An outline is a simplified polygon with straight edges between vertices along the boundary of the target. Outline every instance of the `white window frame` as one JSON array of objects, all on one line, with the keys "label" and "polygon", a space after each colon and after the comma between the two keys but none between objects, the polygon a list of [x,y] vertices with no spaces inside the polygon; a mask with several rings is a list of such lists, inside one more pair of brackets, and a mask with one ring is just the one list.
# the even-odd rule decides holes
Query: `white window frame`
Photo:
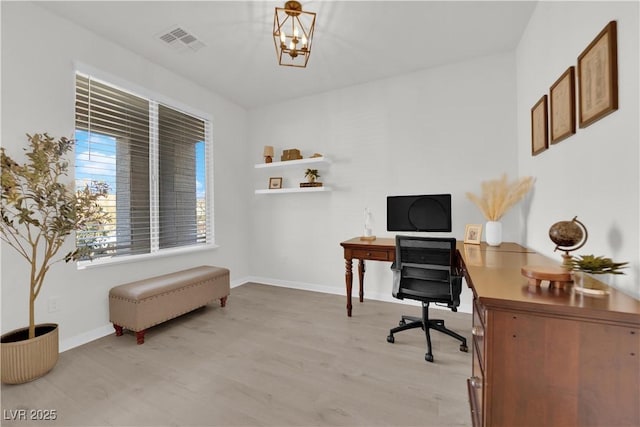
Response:
[{"label": "white window frame", "polygon": [[[78,269],[84,269],[108,265],[130,263],[176,255],[212,250],[219,247],[215,242],[214,225],[214,199],[213,142],[212,131],[213,121],[211,115],[197,110],[160,94],[139,86],[103,71],[79,62],[75,62],[72,76],[74,92],[72,110],[75,117],[75,79],[76,74],[82,74],[118,89],[149,100],[150,104],[150,135],[149,162],[150,172],[149,176],[150,194],[150,252],[145,254],[125,255],[98,258],[91,260],[83,260],[76,263]],[[158,181],[159,161],[159,141],[157,128],[158,104],[163,104],[171,108],[205,121],[205,169],[206,183],[205,187],[206,207],[206,243],[162,249],[159,248],[159,191]],[[75,133],[75,118],[73,128]]]}]

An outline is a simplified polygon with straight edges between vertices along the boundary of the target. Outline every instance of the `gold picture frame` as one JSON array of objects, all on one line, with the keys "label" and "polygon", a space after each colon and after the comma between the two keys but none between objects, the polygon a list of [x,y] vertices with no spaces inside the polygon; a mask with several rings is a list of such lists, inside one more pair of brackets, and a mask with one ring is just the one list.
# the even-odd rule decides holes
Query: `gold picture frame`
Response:
[{"label": "gold picture frame", "polygon": [[555,144],[563,140],[576,133],[576,117],[575,94],[575,67],[571,66],[565,71],[551,87],[549,97],[550,114],[549,118],[550,124],[550,140],[551,144]]},{"label": "gold picture frame", "polygon": [[482,226],[481,224],[467,224],[465,228],[464,243],[475,244],[480,244],[481,240]]},{"label": "gold picture frame", "polygon": [[618,81],[617,58],[617,26],[616,21],[610,21],[582,53],[578,56],[579,116],[579,127],[584,128],[618,109]]},{"label": "gold picture frame", "polygon": [[548,98],[546,94],[531,108],[531,143],[532,157],[548,149],[548,123],[547,119],[548,115]]},{"label": "gold picture frame", "polygon": [[280,189],[282,188],[282,184],[283,178],[281,177],[270,177],[269,180],[269,189]]}]

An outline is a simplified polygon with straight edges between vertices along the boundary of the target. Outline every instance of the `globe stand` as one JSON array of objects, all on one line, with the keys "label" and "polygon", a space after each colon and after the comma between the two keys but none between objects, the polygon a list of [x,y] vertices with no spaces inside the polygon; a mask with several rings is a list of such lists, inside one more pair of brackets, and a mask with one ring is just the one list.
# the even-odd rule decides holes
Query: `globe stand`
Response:
[{"label": "globe stand", "polygon": [[559,249],[565,252],[561,255],[563,259],[562,268],[568,271],[573,270],[572,256],[569,253],[582,247],[586,243],[588,236],[587,230],[583,223],[577,220],[577,215],[570,221],[564,221],[558,222],[552,225],[549,230],[549,237],[556,245],[555,251]]}]

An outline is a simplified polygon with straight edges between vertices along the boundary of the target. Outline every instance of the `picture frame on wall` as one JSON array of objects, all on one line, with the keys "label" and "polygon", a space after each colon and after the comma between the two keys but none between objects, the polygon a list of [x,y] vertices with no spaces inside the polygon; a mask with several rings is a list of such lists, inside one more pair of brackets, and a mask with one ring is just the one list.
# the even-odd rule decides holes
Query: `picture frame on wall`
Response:
[{"label": "picture frame on wall", "polygon": [[270,177],[269,180],[269,189],[280,189],[282,188],[282,184],[283,178],[281,177]]},{"label": "picture frame on wall", "polygon": [[480,224],[467,224],[465,228],[464,243],[475,244],[480,244],[481,239],[482,225]]},{"label": "picture frame on wall", "polygon": [[548,115],[548,98],[546,94],[531,108],[531,142],[532,156],[535,156],[548,149],[549,144],[548,141],[548,123],[547,119]]},{"label": "picture frame on wall", "polygon": [[618,109],[618,81],[617,58],[617,26],[616,21],[610,21],[582,53],[578,56],[578,81],[579,103],[579,127],[583,129],[609,114]]},{"label": "picture frame on wall", "polygon": [[576,116],[575,93],[575,67],[571,66],[561,75],[551,87],[549,96],[550,112],[549,120],[550,122],[550,140],[551,144],[555,144],[563,140],[576,133]]}]

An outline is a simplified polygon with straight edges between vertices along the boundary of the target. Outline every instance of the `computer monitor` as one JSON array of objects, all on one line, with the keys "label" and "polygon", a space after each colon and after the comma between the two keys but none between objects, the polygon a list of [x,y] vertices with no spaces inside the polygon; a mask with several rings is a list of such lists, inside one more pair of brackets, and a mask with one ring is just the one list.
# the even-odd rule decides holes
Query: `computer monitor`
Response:
[{"label": "computer monitor", "polygon": [[387,196],[387,231],[416,232],[452,232],[451,209],[451,194],[433,194],[431,195],[413,195]]}]

